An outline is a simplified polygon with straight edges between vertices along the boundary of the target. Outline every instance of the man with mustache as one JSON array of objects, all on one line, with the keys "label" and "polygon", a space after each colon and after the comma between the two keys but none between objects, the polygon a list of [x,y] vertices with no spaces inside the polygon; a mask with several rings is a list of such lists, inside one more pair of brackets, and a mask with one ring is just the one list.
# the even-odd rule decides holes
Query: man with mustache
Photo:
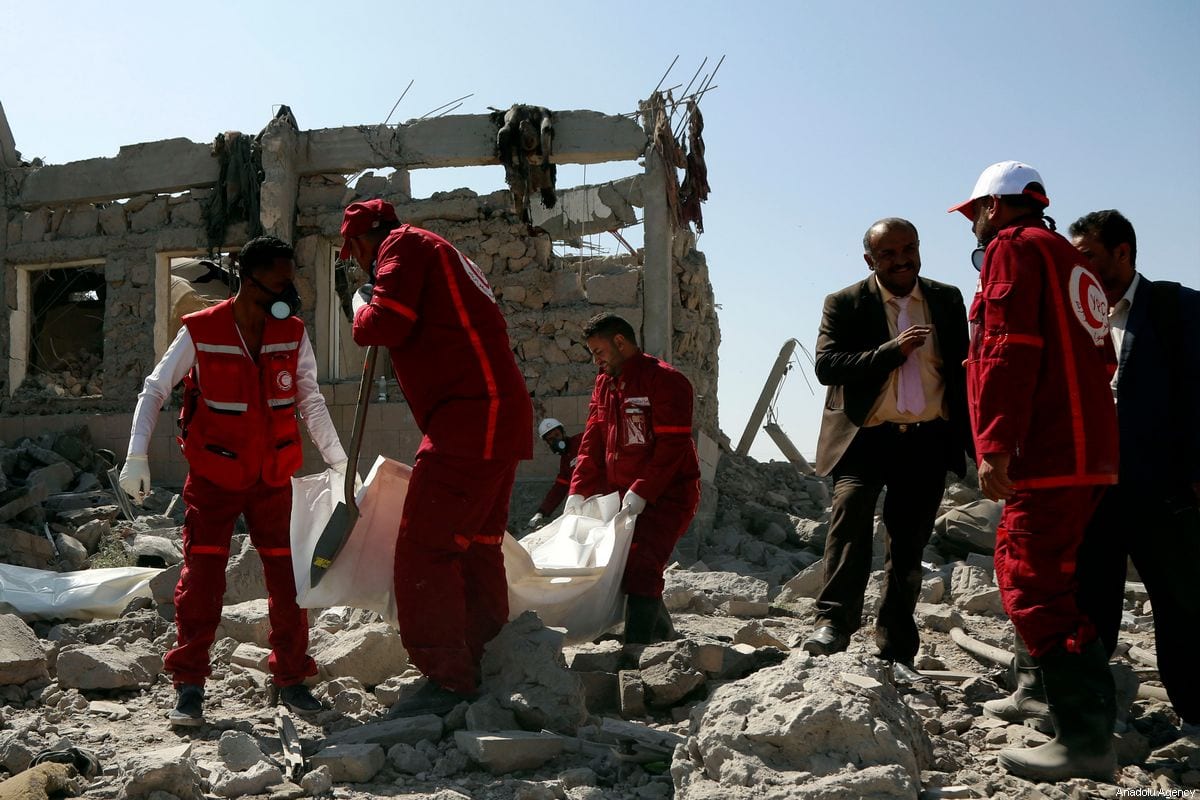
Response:
[{"label": "man with mustache", "polygon": [[801,647],[816,656],[844,651],[861,623],[864,595],[871,568],[873,523],[878,496],[887,487],[882,516],[887,532],[886,582],[874,632],[879,656],[892,664],[893,676],[906,683],[921,679],[912,666],[920,642],[913,615],[922,580],[921,556],[931,534],[947,470],[963,475],[966,455],[971,455],[962,364],[967,346],[966,311],[958,288],[919,276],[921,265],[917,230],[910,221],[889,217],[872,224],[864,236],[864,258],[872,275],[826,298],[817,345],[815,371],[820,383],[829,386],[819,439],[816,468],[820,475],[833,475],[833,502],[824,558],[824,584],[817,599],[818,626]]},{"label": "man with mustache", "polygon": [[184,380],[185,390],[179,441],[190,468],[182,493],[187,513],[182,531],[184,560],[174,599],[178,643],[163,660],[177,691],[177,704],[168,717],[173,726],[203,725],[204,683],[211,671],[209,653],[221,615],[226,566],[235,519],[244,513],[252,542],[261,556],[269,595],[272,651],[268,663],[280,701],[298,712],[316,712],[323,708],[301,681],[318,671],[308,654],[308,614],[297,606],[290,542],[291,476],[301,467],[302,457],[296,414],[298,410],[325,462],[344,474],[348,461],[317,385],[316,360],[302,321],[295,316],[299,298],[293,284],[296,267],[292,246],[274,237],[264,236],[249,241],[238,254],[241,284],[235,297],[183,317],[183,327],[144,384],[134,414],[127,458],[120,477],[121,488],[139,504],[152,489],[147,454],[157,415],[173,388]]}]

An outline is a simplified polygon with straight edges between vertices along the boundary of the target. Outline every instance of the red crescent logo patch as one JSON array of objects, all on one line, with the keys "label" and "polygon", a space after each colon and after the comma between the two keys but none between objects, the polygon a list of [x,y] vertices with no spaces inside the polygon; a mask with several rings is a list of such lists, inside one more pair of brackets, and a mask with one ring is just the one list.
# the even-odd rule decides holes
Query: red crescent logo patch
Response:
[{"label": "red crescent logo patch", "polygon": [[276,374],[275,381],[276,384],[279,389],[286,392],[291,390],[293,385],[293,377],[291,373],[285,369]]},{"label": "red crescent logo patch", "polygon": [[1097,345],[1101,344],[1109,329],[1108,318],[1108,303],[1102,287],[1094,275],[1082,265],[1078,264],[1072,268],[1069,284],[1069,300],[1075,316]]}]

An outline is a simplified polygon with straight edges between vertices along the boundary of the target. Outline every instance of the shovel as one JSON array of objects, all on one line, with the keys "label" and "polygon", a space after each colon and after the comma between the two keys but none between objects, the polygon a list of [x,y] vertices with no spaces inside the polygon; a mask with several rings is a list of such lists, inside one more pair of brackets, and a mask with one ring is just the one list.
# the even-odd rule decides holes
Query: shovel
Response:
[{"label": "shovel", "polygon": [[365,417],[372,387],[377,357],[377,346],[369,346],[366,351],[351,439],[351,444],[344,488],[345,501],[338,503],[323,530],[314,549],[310,569],[310,586],[317,586],[350,536],[359,517],[359,511],[355,498],[355,487],[358,460],[365,426]]}]

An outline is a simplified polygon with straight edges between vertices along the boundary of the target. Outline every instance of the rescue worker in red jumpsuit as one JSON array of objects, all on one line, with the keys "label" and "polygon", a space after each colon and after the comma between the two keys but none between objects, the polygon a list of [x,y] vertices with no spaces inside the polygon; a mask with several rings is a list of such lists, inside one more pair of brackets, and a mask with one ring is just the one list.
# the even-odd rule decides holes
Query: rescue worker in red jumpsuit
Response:
[{"label": "rescue worker in red jumpsuit", "polygon": [[565,513],[577,511],[587,496],[620,491],[623,508],[638,516],[623,578],[623,587],[626,592],[625,643],[645,644],[675,637],[662,597],[664,586],[663,571],[676,544],[694,518],[700,498],[700,471],[692,437],[693,389],[687,378],[668,364],[639,350],[632,326],[616,314],[602,314],[592,318],[584,328],[587,345],[601,371],[596,380]]},{"label": "rescue worker in red jumpsuit", "polygon": [[395,585],[400,634],[413,664],[429,678],[413,695],[401,698],[389,713],[394,717],[444,712],[477,692],[483,648],[508,620],[508,594],[501,547],[517,463],[532,456],[532,407],[526,385],[511,350],[505,322],[487,280],[477,266],[442,237],[398,221],[393,206],[379,199],[348,205],[342,223],[343,259],[350,257],[371,271],[372,281],[359,289],[354,298],[353,338],[358,344],[388,346],[398,382],[424,437],[418,450],[399,529],[395,558]]},{"label": "rescue worker in red jumpsuit", "polygon": [[952,208],[971,218],[979,246],[973,259],[981,269],[979,286],[969,315],[973,327],[968,359],[968,395],[979,465],[980,486],[987,498],[1007,501],[996,535],[995,564],[1003,605],[1041,674],[1056,738],[1038,747],[1002,749],[998,760],[1010,772],[1035,781],[1058,781],[1073,777],[1110,778],[1117,764],[1111,739],[1115,717],[1114,684],[1097,630],[1076,604],[1076,556],[1088,522],[1106,486],[1116,483],[1118,462],[1117,422],[1108,383],[1116,362],[1110,339],[1106,297],[1088,262],[1068,241],[1054,232],[1043,212],[1049,203],[1040,175],[1028,165],[1011,161],[991,165],[982,173],[969,199]]},{"label": "rescue worker in red jumpsuit", "polygon": [[180,332],[144,384],[134,415],[127,458],[120,477],[121,488],[140,503],[151,490],[147,451],[161,405],[181,380],[186,384],[179,442],[190,468],[184,485],[183,566],[174,596],[177,645],[163,659],[177,690],[177,706],[168,714],[172,726],[203,725],[204,682],[211,673],[209,653],[221,615],[231,537],[237,516],[245,515],[251,541],[262,558],[269,600],[271,654],[268,663],[279,700],[298,712],[315,712],[323,708],[301,681],[317,672],[315,662],[308,654],[308,615],[297,604],[290,544],[291,478],[303,462],[296,414],[299,410],[325,462],[344,474],[348,462],[317,385],[315,357],[302,321],[294,315],[300,304],[293,282],[296,267],[292,246],[266,235],[249,241],[239,254],[241,285],[235,297],[184,317]]},{"label": "rescue worker in red jumpsuit", "polygon": [[553,513],[567,495],[583,436],[582,432],[567,438],[564,426],[556,418],[546,418],[538,426],[539,435],[553,453],[560,456],[559,470],[554,483],[546,493],[537,511],[527,524],[529,530],[539,529]]}]

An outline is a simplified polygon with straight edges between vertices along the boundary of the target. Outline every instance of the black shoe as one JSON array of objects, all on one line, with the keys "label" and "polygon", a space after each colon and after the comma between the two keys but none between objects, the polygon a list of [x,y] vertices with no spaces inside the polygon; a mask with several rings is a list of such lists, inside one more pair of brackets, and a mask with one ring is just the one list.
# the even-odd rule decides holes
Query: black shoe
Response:
[{"label": "black shoe", "polygon": [[470,702],[478,696],[460,694],[444,688],[431,680],[427,679],[420,688],[394,703],[386,716],[388,720],[429,714],[444,715],[463,702]]},{"label": "black shoe", "polygon": [[623,640],[624,644],[633,644],[648,645],[662,640],[656,635],[656,627],[660,626],[659,616],[660,612],[660,598],[632,595],[627,595],[624,620],[624,629]]},{"label": "black shoe", "polygon": [[323,704],[314,696],[306,685],[300,683],[292,685],[278,687],[276,704],[281,704],[293,711],[300,714],[318,713],[324,710]]},{"label": "black shoe", "polygon": [[925,683],[928,679],[911,665],[900,661],[890,661],[890,667],[894,683],[911,685]]},{"label": "black shoe", "polygon": [[176,727],[196,727],[204,724],[203,707],[204,689],[201,685],[183,684],[177,687],[177,701],[175,707],[168,715],[169,724]]},{"label": "black shoe", "polygon": [[803,642],[802,649],[813,655],[830,655],[847,650],[849,643],[849,636],[830,625],[825,625],[818,628]]}]

